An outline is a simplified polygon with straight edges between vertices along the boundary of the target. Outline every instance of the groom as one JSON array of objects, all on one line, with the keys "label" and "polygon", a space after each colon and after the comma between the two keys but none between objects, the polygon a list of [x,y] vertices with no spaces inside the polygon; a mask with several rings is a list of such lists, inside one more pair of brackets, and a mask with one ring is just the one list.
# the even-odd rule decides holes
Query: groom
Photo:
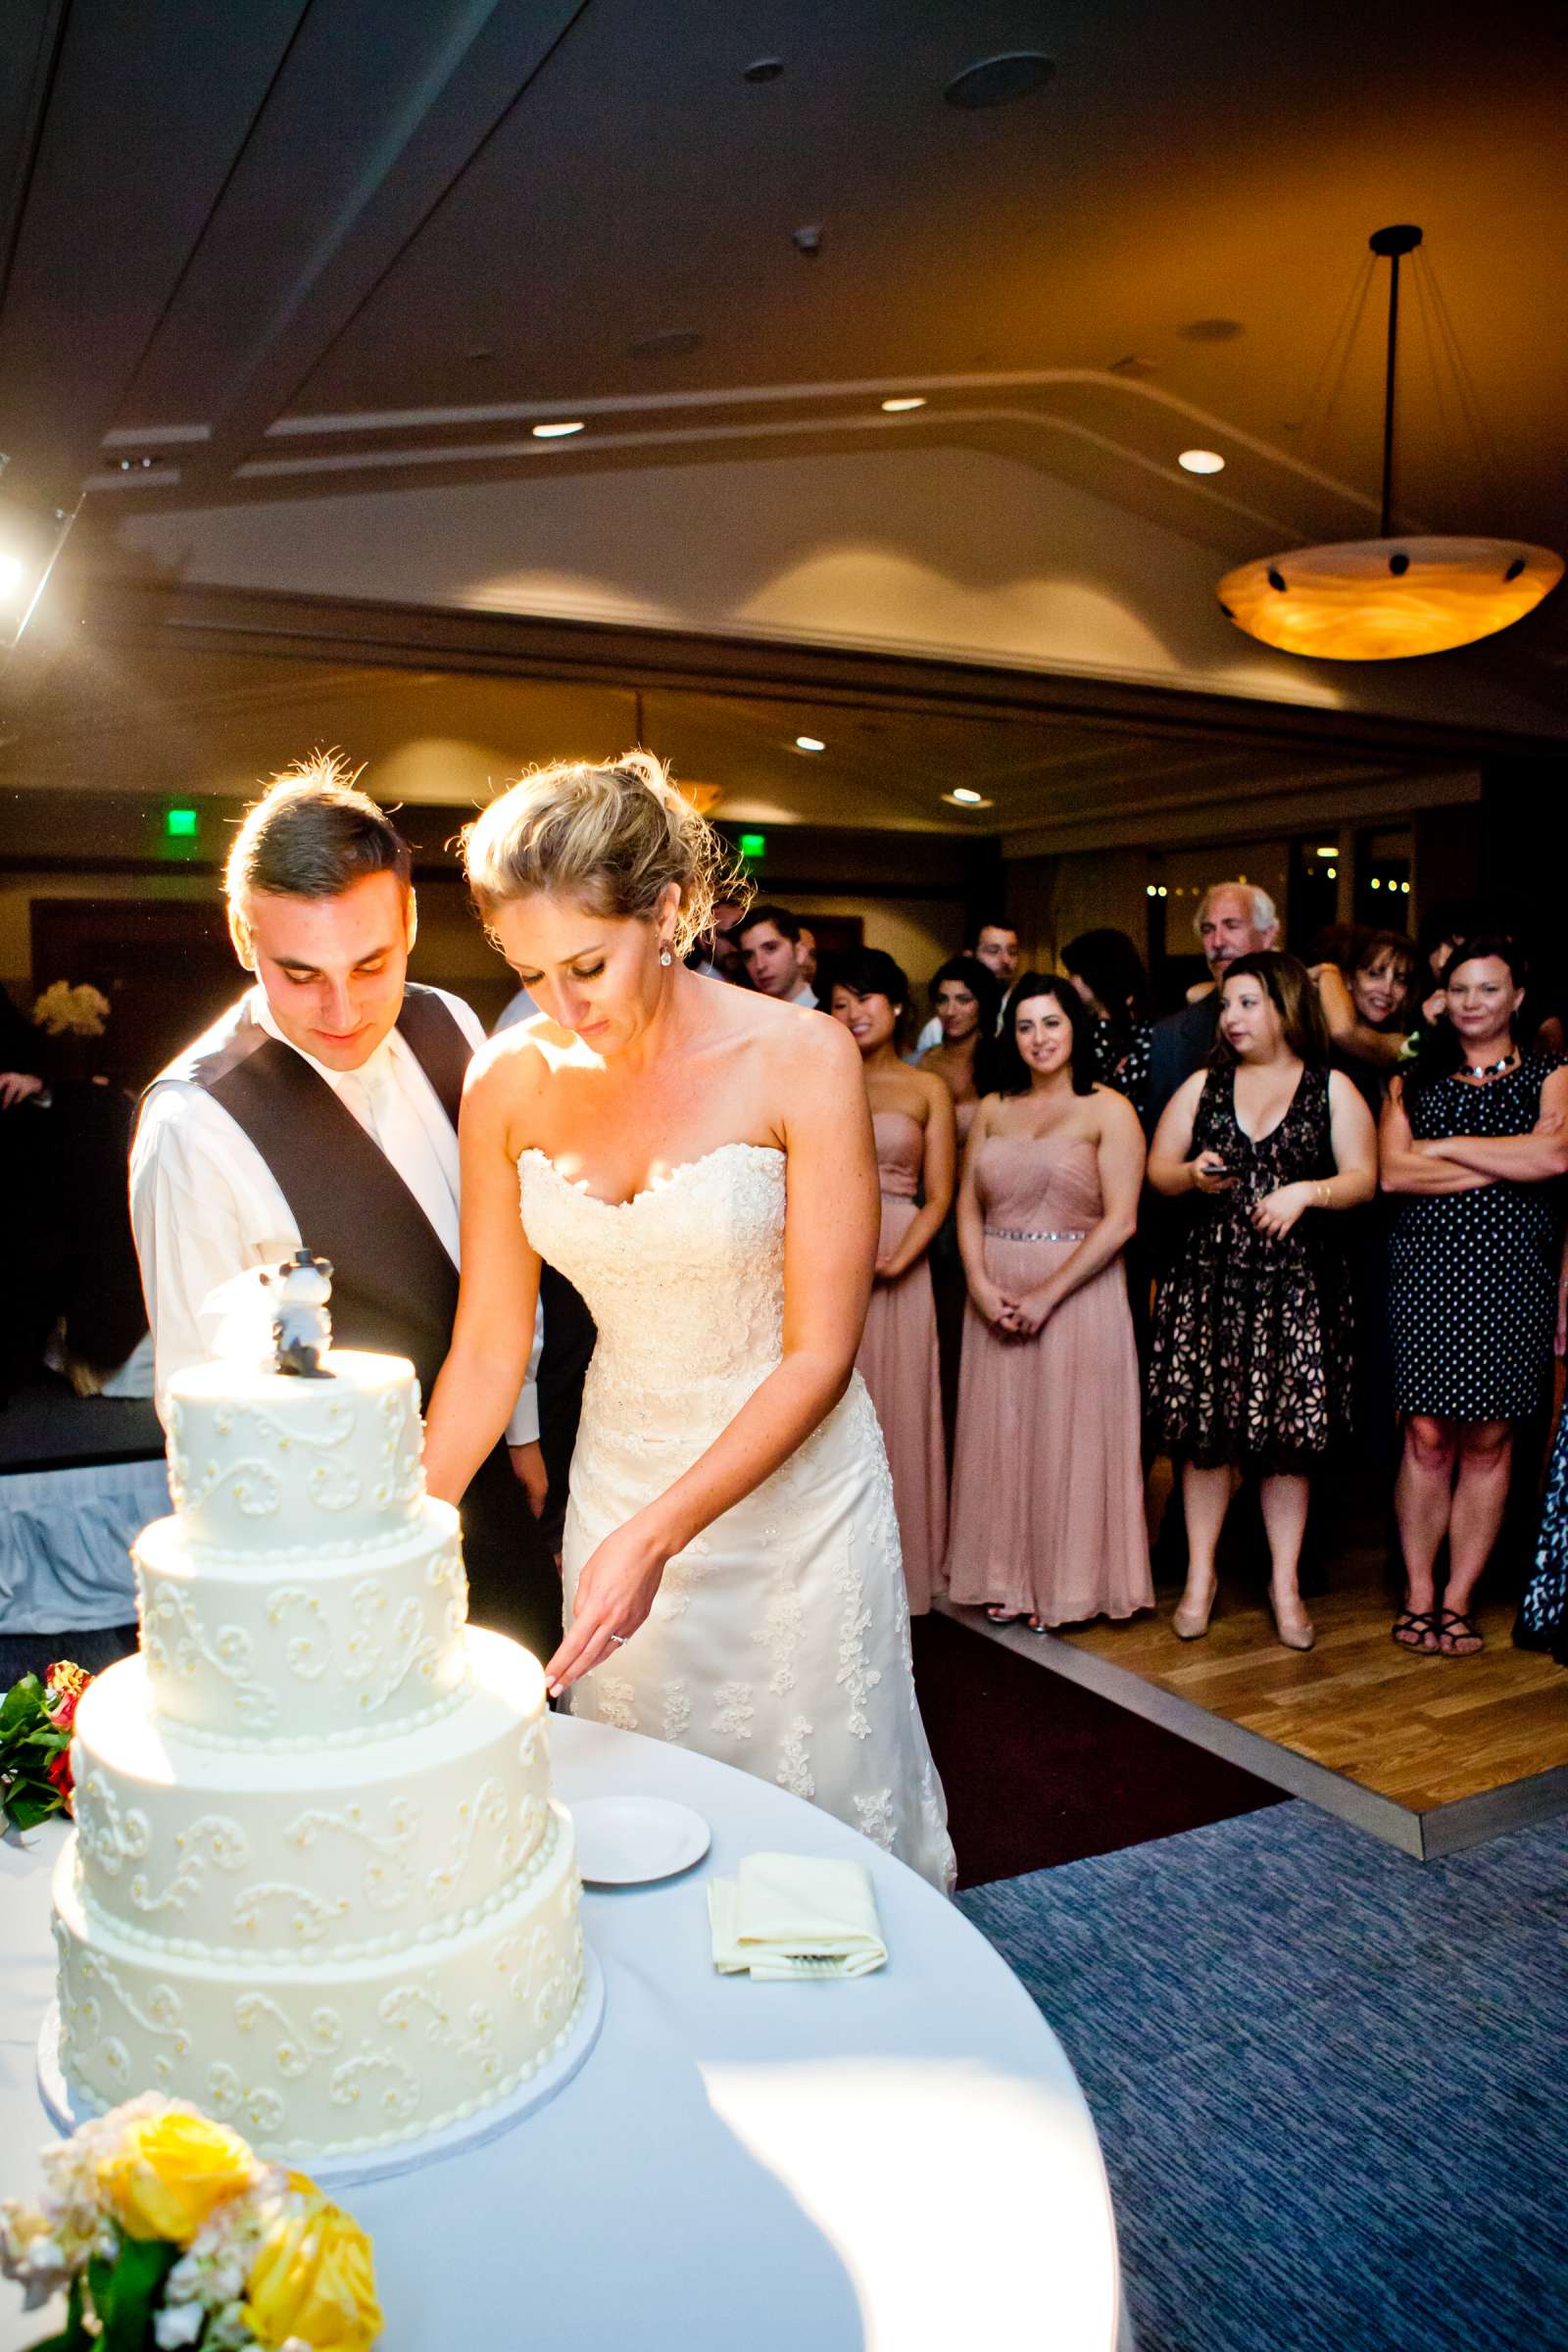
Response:
[{"label": "groom", "polygon": [[[411,1357],[426,1405],[450,1344],[459,1286],[459,1111],[465,1070],[484,1032],[463,1001],[405,978],[416,928],[411,851],[384,814],[328,756],[279,777],[242,822],[226,867],[227,915],[236,955],[257,983],[155,1081],[145,1098],[131,1152],[131,1212],[154,1344],[160,1409],[173,1372],[212,1353],[213,1331],[202,1305],[218,1283],[306,1246],[331,1262],[334,1344]],[[475,1620],[506,1629],[547,1657],[561,1639],[561,1589],[538,1521],[548,1492],[535,1386],[536,1357],[506,1437],[477,1474],[463,1503],[465,1553]],[[560,1333],[552,1295],[552,1354],[585,1362],[580,1304],[564,1285]]]}]

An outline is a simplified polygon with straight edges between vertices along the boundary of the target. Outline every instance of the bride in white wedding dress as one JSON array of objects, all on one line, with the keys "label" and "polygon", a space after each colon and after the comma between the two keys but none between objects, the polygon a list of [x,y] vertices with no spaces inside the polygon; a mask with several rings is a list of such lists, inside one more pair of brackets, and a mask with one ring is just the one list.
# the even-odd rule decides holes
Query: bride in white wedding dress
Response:
[{"label": "bride in white wedding dress", "polygon": [[425,1467],[432,1492],[456,1500],[500,1435],[525,1369],[541,1257],[578,1287],[599,1328],[571,1472],[564,1561],[566,1632],[546,1672],[575,1713],[698,1748],[816,1801],[946,1889],[954,1883],[944,1802],[915,1701],[897,1524],[881,1431],[855,1365],[880,1229],[875,1158],[858,1054],[844,1030],[818,1014],[695,975],[681,959],[707,918],[725,849],[646,754],[608,769],[566,764],[525,776],[465,831],[465,862],[481,914],[541,1014],[502,1035],[471,1066],[463,1111],[463,1287],[452,1348],[429,1404]]}]

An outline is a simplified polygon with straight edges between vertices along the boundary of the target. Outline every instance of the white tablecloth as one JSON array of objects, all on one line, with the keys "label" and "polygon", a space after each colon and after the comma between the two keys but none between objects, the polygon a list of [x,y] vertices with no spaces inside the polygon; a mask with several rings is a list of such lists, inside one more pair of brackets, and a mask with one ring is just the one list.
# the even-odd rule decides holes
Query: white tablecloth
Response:
[{"label": "white tablecloth", "polygon": [[[604,2033],[582,2071],[557,2099],[497,2142],[403,2178],[347,2190],[345,2200],[373,2233],[387,2352],[441,2352],[458,2343],[540,2352],[948,2352],[965,2346],[1109,2352],[1117,2340],[1118,2287],[1113,2214],[1094,2128],[1064,2052],[1014,1977],[955,1907],[831,1817],[768,1785],[686,1751],[595,1725],[555,1723],[556,1787],[565,1801],[634,1789],[694,1805],[713,1826],[713,1848],[702,1866],[662,1886],[588,1894],[584,1921],[608,1984]],[[705,1881],[760,1847],[856,1857],[870,1867],[891,1959],[884,1973],[842,1983],[757,1984],[711,1972]],[[33,2036],[53,1988],[46,1876],[61,1835],[51,1827],[23,1849],[0,1844],[0,2194],[32,2192],[47,2126],[33,2083]],[[0,2281],[0,2352],[41,2337],[45,2313],[23,2320],[18,2289]]]},{"label": "white tablecloth", "polygon": [[0,1634],[52,1634],[122,1626],[136,1617],[136,1593],[128,1546],[148,1521],[171,1509],[165,1462],[162,1458],[0,1475]]}]

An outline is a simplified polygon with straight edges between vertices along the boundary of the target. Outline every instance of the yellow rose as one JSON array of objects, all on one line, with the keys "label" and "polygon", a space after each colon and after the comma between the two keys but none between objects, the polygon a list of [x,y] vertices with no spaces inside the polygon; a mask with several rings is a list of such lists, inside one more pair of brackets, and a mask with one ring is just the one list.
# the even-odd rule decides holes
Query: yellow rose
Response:
[{"label": "yellow rose", "polygon": [[[376,2298],[370,2240],[351,2217],[315,2189],[292,2196],[263,2241],[250,2276],[243,2317],[260,2343],[274,2350],[292,2335],[319,2352],[367,2352],[382,2327],[382,2314]],[[290,2188],[301,2189],[299,2176],[291,2176]]]},{"label": "yellow rose", "polygon": [[187,2244],[216,2207],[250,2187],[264,2170],[246,2143],[235,2133],[198,2114],[176,2109],[134,2119],[98,2170],[98,2185],[120,2227],[132,2237]]}]

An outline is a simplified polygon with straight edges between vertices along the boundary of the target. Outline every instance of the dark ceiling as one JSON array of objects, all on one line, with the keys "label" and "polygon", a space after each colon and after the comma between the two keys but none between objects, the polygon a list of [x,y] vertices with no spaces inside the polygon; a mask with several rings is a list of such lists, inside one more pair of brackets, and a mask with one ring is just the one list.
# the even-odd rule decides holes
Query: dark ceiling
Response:
[{"label": "dark ceiling", "polygon": [[[1403,521],[1568,544],[1561,234],[1568,216],[1568,11],[1558,4],[1507,8],[1143,0],[9,0],[0,47],[0,182],[9,200],[0,258],[0,444],[11,456],[6,487],[71,505],[84,482],[102,546],[121,513],[337,490],[768,456],[915,436],[1015,456],[1234,559],[1311,537],[1362,536],[1376,522],[1382,289],[1367,282],[1366,234],[1391,218],[1420,220],[1428,240],[1411,278],[1397,489]],[[1500,661],[1560,709],[1568,676],[1568,600],[1561,593],[1510,636]],[[1036,95],[978,113],[944,103],[945,86],[979,58],[1040,51],[1055,70]],[[1194,440],[1224,447],[1225,473],[1196,480],[1173,461]],[[551,416],[584,421],[568,442],[532,437]],[[903,388],[926,405],[885,416],[879,398]]]}]

